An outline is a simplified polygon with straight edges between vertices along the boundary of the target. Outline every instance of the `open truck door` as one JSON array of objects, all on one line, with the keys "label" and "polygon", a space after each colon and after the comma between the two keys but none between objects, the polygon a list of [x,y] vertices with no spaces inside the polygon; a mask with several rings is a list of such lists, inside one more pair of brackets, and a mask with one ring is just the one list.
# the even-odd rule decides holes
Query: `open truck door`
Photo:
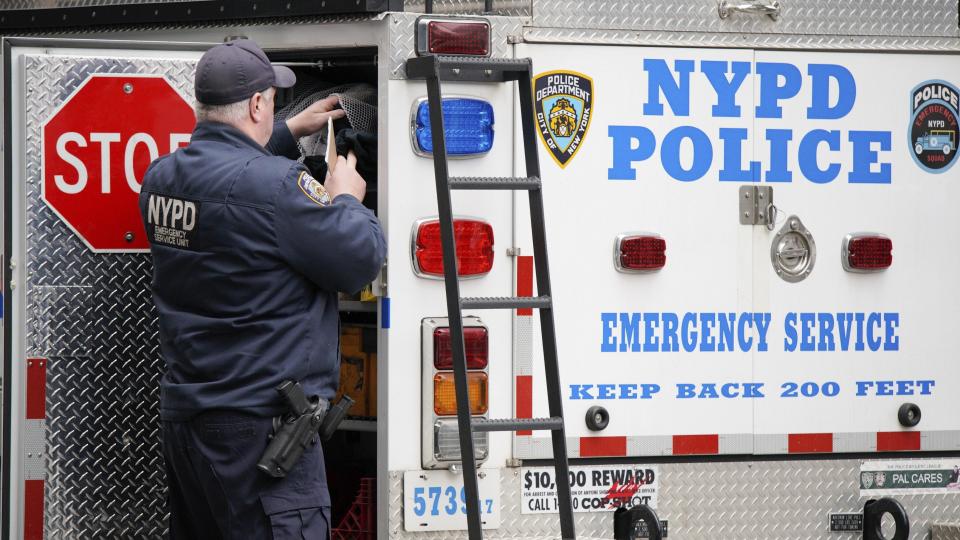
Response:
[{"label": "open truck door", "polygon": [[12,538],[41,538],[45,523],[73,523],[71,529],[113,536],[149,537],[164,534],[164,523],[144,516],[164,515],[165,472],[159,447],[158,394],[162,364],[150,286],[150,261],[136,202],[142,177],[151,160],[187,143],[193,128],[193,72],[205,45],[7,38],[4,42],[4,251],[7,264],[4,333],[3,525]]}]

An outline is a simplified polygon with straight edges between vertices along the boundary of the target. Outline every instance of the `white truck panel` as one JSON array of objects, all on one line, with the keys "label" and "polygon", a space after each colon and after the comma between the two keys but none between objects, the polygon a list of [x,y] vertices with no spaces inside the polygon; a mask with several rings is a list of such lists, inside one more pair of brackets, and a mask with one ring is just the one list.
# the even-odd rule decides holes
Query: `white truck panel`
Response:
[{"label": "white truck panel", "polygon": [[[562,167],[540,146],[569,446],[572,456],[914,450],[948,450],[960,447],[956,415],[956,369],[947,356],[956,290],[948,276],[958,255],[939,246],[949,245],[954,168],[935,174],[916,164],[910,131],[911,90],[926,81],[943,79],[957,58],[951,55],[915,55],[521,44],[516,55],[536,58],[535,73],[570,72],[593,77],[593,120],[577,154]],[[816,259],[807,278],[794,284],[779,278],[771,261],[771,245],[789,216],[796,214],[816,241]],[[613,238],[631,230],[655,233],[666,239],[667,266],[651,274],[624,274],[613,269]],[[843,236],[862,231],[882,233],[893,239],[894,264],[876,275],[846,272],[840,261]],[[740,186],[771,186],[778,214],[774,228],[739,224]],[[533,340],[533,416],[547,413],[537,330]],[[679,346],[668,347],[664,313],[673,317],[696,316],[698,333],[678,331]],[[545,434],[517,437],[519,457],[549,456]],[[732,339],[721,339],[718,319],[707,339],[704,319],[723,315],[756,323],[733,329]],[[610,425],[602,432],[589,431],[583,419],[586,409],[599,404],[610,412]],[[923,414],[920,426],[908,429],[899,424],[897,410],[905,403],[917,403]],[[818,316],[825,319],[824,337],[800,324]],[[705,65],[719,61],[724,79],[710,80]],[[525,242],[525,206],[518,205],[518,238]],[[838,143],[814,143],[824,133]],[[840,334],[850,318],[852,337]],[[782,107],[782,118],[774,118],[773,105]]]},{"label": "white truck panel", "polygon": [[[410,251],[412,227],[417,219],[437,216],[436,190],[432,159],[415,155],[411,142],[410,113],[413,103],[427,95],[423,81],[389,81],[387,85],[389,116],[388,137],[391,142],[385,166],[381,166],[391,177],[387,200],[390,210],[386,225],[390,249],[388,295],[391,301],[391,324],[387,341],[389,362],[380,368],[387,370],[390,389],[386,405],[381,409],[388,418],[389,470],[419,469],[421,465],[420,447],[410,442],[420,440],[421,418],[421,351],[420,324],[425,317],[446,317],[447,313],[443,281],[418,277],[414,273]],[[511,192],[454,192],[453,197],[454,215],[485,219],[493,226],[495,242],[494,266],[490,273],[480,278],[461,281],[461,296],[508,296],[513,289],[513,263],[505,253],[513,238],[512,197]],[[495,139],[490,153],[479,158],[450,160],[450,176],[510,176],[513,162],[512,103],[514,90],[507,84],[444,84],[444,95],[461,95],[486,99],[493,105],[495,116]],[[479,316],[488,328],[490,339],[490,418],[503,418],[511,415],[511,316],[509,312],[495,310],[466,313]],[[501,465],[509,456],[509,434],[492,434],[489,464]]]},{"label": "white truck panel", "polygon": [[[810,63],[847,67],[856,83],[856,99],[849,114],[838,120],[807,120],[806,109],[810,106],[812,87],[806,79],[797,96],[783,102],[783,118],[757,120],[754,142],[764,171],[768,169],[771,152],[760,137],[769,128],[790,126],[797,139],[814,129],[840,131],[840,150],[832,151],[822,144],[817,154],[822,168],[833,162],[842,165],[837,179],[819,185],[802,178],[798,151],[790,150],[788,168],[794,172],[793,183],[774,184],[775,200],[782,217],[797,214],[817,239],[817,261],[810,278],[793,285],[773,275],[770,262],[759,257],[755,274],[755,309],[775,313],[768,355],[755,355],[755,378],[766,381],[837,381],[841,392],[833,398],[780,397],[779,384],[755,407],[757,434],[896,432],[904,430],[897,421],[897,409],[905,402],[917,403],[921,410],[920,433],[951,432],[951,443],[941,448],[923,445],[923,449],[960,449],[957,432],[958,368],[951,355],[954,329],[960,320],[954,306],[960,290],[952,274],[960,259],[956,250],[946,249],[959,222],[952,203],[960,193],[958,169],[946,168],[939,175],[921,169],[912,157],[914,144],[910,138],[912,89],[927,80],[948,79],[960,61],[955,55],[923,55],[757,51],[756,62],[781,62],[797,66],[805,74]],[[868,342],[858,351],[855,337],[843,352],[838,328],[832,332],[819,323],[811,329],[817,343],[813,350],[801,352],[802,342],[795,346],[783,316],[790,312],[883,314],[882,345],[875,351]],[[845,235],[861,231],[883,233],[893,240],[893,264],[888,270],[873,274],[853,274],[842,269],[840,244]],[[892,134],[889,151],[874,143],[879,158],[870,170],[879,174],[882,163],[891,170],[889,184],[857,184],[849,182],[854,150],[848,136],[851,129]],[[770,239],[761,233],[756,250],[769,250]],[[928,393],[921,381],[934,381]],[[893,381],[895,386],[877,385],[879,381]],[[831,337],[837,350],[829,350]]]}]

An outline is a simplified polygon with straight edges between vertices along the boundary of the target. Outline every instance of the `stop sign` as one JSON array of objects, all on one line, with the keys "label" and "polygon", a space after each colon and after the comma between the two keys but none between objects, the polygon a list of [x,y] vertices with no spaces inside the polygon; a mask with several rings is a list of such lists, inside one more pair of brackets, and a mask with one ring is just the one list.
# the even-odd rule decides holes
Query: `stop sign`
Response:
[{"label": "stop sign", "polygon": [[95,252],[145,251],[148,245],[138,206],[138,195],[145,170],[151,161],[188,143],[195,121],[193,109],[163,76],[133,74],[93,74],[79,86],[42,127],[43,201]]}]

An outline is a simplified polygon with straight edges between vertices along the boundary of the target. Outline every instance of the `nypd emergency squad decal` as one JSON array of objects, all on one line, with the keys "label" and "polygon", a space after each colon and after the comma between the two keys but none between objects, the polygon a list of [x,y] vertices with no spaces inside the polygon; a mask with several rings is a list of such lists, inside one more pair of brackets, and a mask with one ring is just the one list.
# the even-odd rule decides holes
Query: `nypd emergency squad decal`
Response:
[{"label": "nypd emergency squad decal", "polygon": [[914,159],[923,169],[933,173],[942,173],[949,169],[955,160],[958,139],[960,134],[957,120],[959,91],[952,85],[944,81],[934,80],[925,82],[913,89],[911,93],[911,126],[909,132],[911,153]]},{"label": "nypd emergency squad decal", "polygon": [[200,201],[176,198],[154,194],[150,194],[148,200],[148,207],[145,226],[147,235],[151,243],[164,245],[181,249],[196,250],[196,236],[199,229]]},{"label": "nypd emergency squad decal", "polygon": [[314,202],[322,206],[326,206],[330,204],[331,200],[328,193],[322,184],[306,172],[301,172],[298,178],[298,184],[300,188],[307,197]]},{"label": "nypd emergency squad decal", "polygon": [[539,75],[534,79],[535,105],[538,128],[543,142],[558,165],[563,169],[582,145],[592,117],[593,91],[593,82],[591,78],[579,73],[568,71],[551,71]]}]

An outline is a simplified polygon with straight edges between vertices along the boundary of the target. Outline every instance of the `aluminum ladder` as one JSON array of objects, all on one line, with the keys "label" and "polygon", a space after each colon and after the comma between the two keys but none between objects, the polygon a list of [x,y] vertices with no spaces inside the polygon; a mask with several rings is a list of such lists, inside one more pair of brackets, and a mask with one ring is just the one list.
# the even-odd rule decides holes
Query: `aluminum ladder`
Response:
[{"label": "aluminum ladder", "polygon": [[[449,326],[451,335],[459,436],[466,499],[469,540],[482,540],[478,485],[472,432],[551,430],[562,539],[575,539],[567,455],[545,233],[545,228],[532,93],[532,65],[530,59],[501,59],[437,56],[425,56],[408,59],[405,66],[407,79],[424,79],[427,86],[446,293]],[[539,308],[550,418],[510,419],[474,419],[470,416],[462,316],[463,309],[514,309]],[[529,197],[538,297],[461,297],[457,277],[451,194],[455,190],[527,190]],[[452,81],[498,83],[518,82],[526,177],[449,177],[442,113],[440,80]]]}]

